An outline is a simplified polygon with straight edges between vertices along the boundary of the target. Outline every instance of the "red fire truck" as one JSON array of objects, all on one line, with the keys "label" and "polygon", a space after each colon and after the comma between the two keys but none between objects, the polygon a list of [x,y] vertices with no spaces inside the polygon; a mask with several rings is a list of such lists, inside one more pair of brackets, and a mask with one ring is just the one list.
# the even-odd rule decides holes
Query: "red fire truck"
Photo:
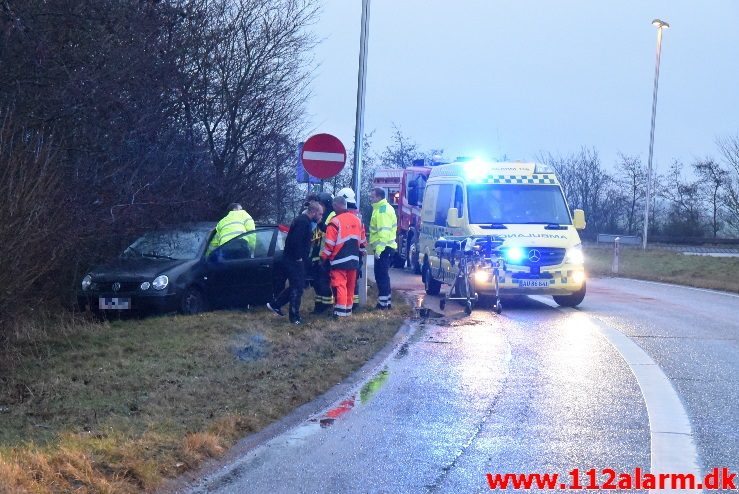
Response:
[{"label": "red fire truck", "polygon": [[420,228],[420,213],[427,179],[431,171],[431,166],[439,163],[424,159],[413,160],[413,165],[404,169],[390,168],[381,168],[376,171],[373,181],[373,187],[383,188],[386,193],[386,197],[396,210],[398,222],[397,237],[398,250],[393,265],[397,268],[411,267],[416,274],[420,274],[421,270],[418,252],[418,232]]}]

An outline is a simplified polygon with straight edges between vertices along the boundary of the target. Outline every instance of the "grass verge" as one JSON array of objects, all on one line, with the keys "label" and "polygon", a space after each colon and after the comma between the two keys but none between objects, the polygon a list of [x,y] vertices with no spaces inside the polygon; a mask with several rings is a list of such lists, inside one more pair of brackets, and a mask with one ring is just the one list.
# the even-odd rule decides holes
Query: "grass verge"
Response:
[{"label": "grass verge", "polygon": [[362,365],[389,341],[412,310],[397,298],[391,311],[368,309],[338,323],[324,316],[306,316],[304,326],[296,327],[262,309],[245,312],[216,312],[193,316],[173,316],[82,325],[16,346],[13,353],[0,354],[0,492],[136,492],[153,490],[164,481],[198,465],[206,458],[219,456],[238,439],[265,426],[332,387]]},{"label": "grass verge", "polygon": [[611,268],[613,257],[613,248],[585,246],[587,272],[592,276],[615,276],[683,285],[739,293],[739,258],[725,258],[691,255],[685,255],[679,252],[663,250],[643,250],[636,248],[621,248],[619,258],[619,275],[612,274]]}]

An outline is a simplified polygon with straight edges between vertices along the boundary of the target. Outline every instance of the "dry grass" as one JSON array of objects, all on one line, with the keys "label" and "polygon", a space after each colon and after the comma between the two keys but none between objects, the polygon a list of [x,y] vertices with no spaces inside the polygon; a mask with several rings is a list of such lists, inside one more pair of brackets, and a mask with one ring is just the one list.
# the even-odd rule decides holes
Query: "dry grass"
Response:
[{"label": "dry grass", "polygon": [[586,266],[590,275],[601,276],[618,276],[630,278],[671,283],[689,286],[735,292],[739,292],[739,258],[722,258],[703,256],[684,255],[679,252],[664,250],[642,250],[638,248],[620,248],[619,275],[614,275],[611,271],[613,252],[612,248],[586,246]]},{"label": "dry grass", "polygon": [[191,317],[173,316],[78,326],[71,330],[24,341],[11,358],[0,356],[0,492],[136,492],[153,490],[164,480],[196,466],[205,458],[219,456],[239,438],[260,429],[338,383],[384,346],[409,314],[409,308],[397,299],[393,311],[366,310],[339,324],[324,317],[307,316],[305,325],[297,328],[263,310],[248,312],[215,312]]}]

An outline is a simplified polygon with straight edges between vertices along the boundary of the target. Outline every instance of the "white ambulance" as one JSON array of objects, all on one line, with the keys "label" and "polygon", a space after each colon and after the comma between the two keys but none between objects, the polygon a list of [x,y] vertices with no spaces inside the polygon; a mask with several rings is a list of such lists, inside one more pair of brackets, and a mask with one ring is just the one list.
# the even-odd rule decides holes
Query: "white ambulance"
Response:
[{"label": "white ambulance", "polygon": [[[455,284],[458,264],[445,258],[436,247],[436,241],[441,239],[494,236],[504,240],[498,251],[504,268],[499,270],[500,295],[551,295],[560,306],[575,306],[581,303],[586,293],[586,278],[581,240],[576,230],[585,228],[585,213],[578,209],[571,214],[556,175],[550,167],[541,164],[513,162],[497,163],[469,160],[434,167],[427,182],[421,214],[421,229],[419,237],[419,250],[422,261],[422,276],[427,294],[438,295],[442,283]],[[481,295],[492,294],[494,290],[492,279],[484,273],[477,273],[474,281],[475,291]]]}]

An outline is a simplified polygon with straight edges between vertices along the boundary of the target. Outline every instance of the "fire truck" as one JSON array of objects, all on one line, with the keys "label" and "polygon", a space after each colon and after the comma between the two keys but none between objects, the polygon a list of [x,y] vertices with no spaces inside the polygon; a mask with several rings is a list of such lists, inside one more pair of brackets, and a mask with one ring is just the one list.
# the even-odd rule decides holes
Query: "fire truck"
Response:
[{"label": "fire truck", "polygon": [[401,268],[410,267],[417,274],[421,274],[421,267],[419,257],[418,241],[420,228],[420,214],[427,180],[433,166],[441,163],[425,159],[418,159],[413,161],[412,166],[403,169],[391,168],[379,168],[375,173],[372,186],[385,189],[387,201],[395,208],[398,221],[397,238],[398,249],[392,267]]}]

